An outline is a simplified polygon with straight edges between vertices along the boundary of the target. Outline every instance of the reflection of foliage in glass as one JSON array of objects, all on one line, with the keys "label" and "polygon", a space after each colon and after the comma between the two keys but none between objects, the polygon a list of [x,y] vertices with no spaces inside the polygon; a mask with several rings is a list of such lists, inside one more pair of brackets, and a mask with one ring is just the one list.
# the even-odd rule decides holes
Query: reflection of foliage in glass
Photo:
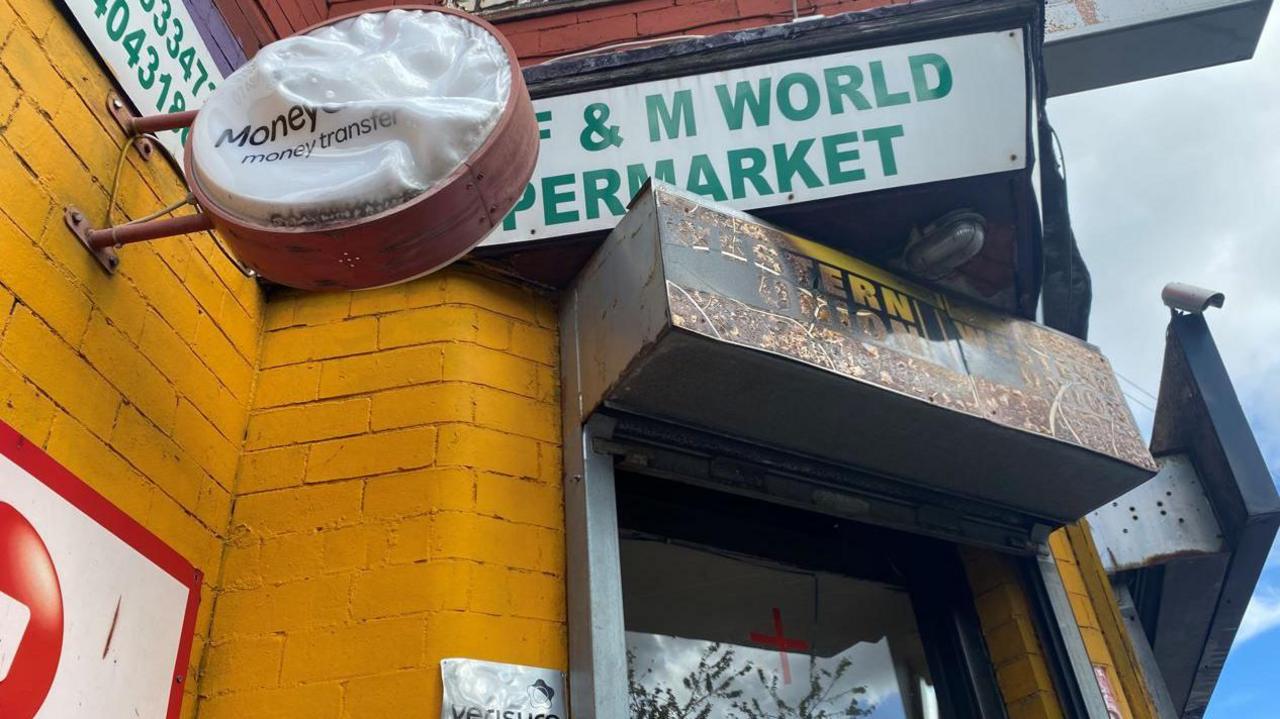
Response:
[{"label": "reflection of foliage in glass", "polygon": [[[746,719],[833,719],[868,716],[875,710],[873,705],[863,705],[862,700],[867,690],[862,686],[853,686],[841,691],[833,691],[853,664],[849,659],[841,659],[834,670],[819,669],[811,656],[809,692],[793,705],[780,696],[777,675],[768,680],[763,670],[756,669],[756,675],[768,693],[768,700],[774,707],[768,710],[758,698],[752,698],[748,701],[734,701],[733,706]],[[844,707],[835,710],[829,707]]]},{"label": "reflection of foliage in glass", "polygon": [[[634,653],[628,650],[628,674],[630,719],[843,719],[869,716],[874,710],[874,705],[864,704],[865,686],[856,686],[834,691],[853,664],[849,659],[842,659],[833,670],[817,668],[814,658],[810,658],[809,692],[793,704],[782,697],[777,675],[770,678],[748,660],[740,667],[734,668],[735,650],[713,642],[702,651],[697,664],[681,681],[688,697],[681,703],[673,688],[659,684],[647,688],[636,675]],[[753,673],[767,696],[744,698],[746,692],[738,683]]]},{"label": "reflection of foliage in glass", "polygon": [[[734,701],[742,695],[742,690],[732,688],[736,681],[750,672],[752,668],[750,662],[738,669],[732,669],[735,651],[731,648],[721,651],[721,645],[715,642],[701,652],[697,666],[681,681],[689,696],[684,702],[679,701],[671,688],[658,684],[649,689],[636,677],[634,652],[628,650],[628,675],[630,719],[711,719],[716,700]],[[652,674],[651,667],[646,673]]]}]

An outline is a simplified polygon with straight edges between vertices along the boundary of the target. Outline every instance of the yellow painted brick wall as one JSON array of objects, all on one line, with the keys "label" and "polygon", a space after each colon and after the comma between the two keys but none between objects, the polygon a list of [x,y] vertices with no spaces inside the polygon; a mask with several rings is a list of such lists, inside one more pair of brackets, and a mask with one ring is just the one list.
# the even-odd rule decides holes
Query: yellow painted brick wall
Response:
[{"label": "yellow painted brick wall", "polygon": [[1148,719],[1155,716],[1154,706],[1140,677],[1141,670],[1138,665],[1100,560],[1090,539],[1086,522],[1082,521],[1054,532],[1050,537],[1050,545],[1067,593],[1089,657],[1093,665],[1104,668],[1124,719]]},{"label": "yellow painted brick wall", "polygon": [[[257,287],[228,264],[206,235],[167,239],[123,249],[120,274],[109,279],[64,228],[63,205],[76,204],[97,224],[106,216],[109,186],[123,137],[103,108],[111,83],[50,0],[0,0],[0,416],[206,572],[191,671],[200,664],[210,623],[213,583],[218,575],[243,434],[246,425],[261,332],[262,301]],[[138,217],[186,194],[178,174],[160,157],[143,163],[134,152],[123,176],[117,216]],[[194,715],[195,682],[187,682],[186,716]]]},{"label": "yellow painted brick wall", "polygon": [[1061,719],[1063,715],[1035,627],[1028,600],[1011,559],[995,552],[965,546],[961,552],[990,657],[995,667],[997,679],[1010,719]]},{"label": "yellow painted brick wall", "polygon": [[1114,672],[1118,676],[1130,710],[1134,719],[1156,719],[1158,713],[1134,645],[1130,637],[1116,597],[1092,536],[1087,520],[1083,519],[1066,527],[1065,531],[1071,544],[1081,578],[1089,595],[1109,650]]},{"label": "yellow painted brick wall", "polygon": [[[1001,554],[965,547],[962,553],[986,641],[1011,719],[1056,719],[1063,715],[1031,616],[1029,603],[1011,560]],[[1049,543],[1090,661],[1106,671],[1124,719],[1148,719],[1156,714],[1142,682],[1141,673],[1125,633],[1114,596],[1110,592],[1105,574],[1088,534],[1084,521],[1052,533]]]},{"label": "yellow painted brick wall", "polygon": [[310,718],[430,716],[440,707],[439,659],[463,656],[563,668],[567,663],[556,322],[551,301],[530,291],[462,270],[451,270],[404,285],[361,293],[289,294],[269,301],[257,389],[239,475],[232,529],[201,687],[200,719],[303,716]]}]

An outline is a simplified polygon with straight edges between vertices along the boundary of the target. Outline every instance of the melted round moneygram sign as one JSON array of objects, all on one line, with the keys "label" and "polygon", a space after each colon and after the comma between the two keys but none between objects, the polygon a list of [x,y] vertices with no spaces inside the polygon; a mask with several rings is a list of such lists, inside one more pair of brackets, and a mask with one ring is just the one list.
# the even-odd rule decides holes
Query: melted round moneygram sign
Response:
[{"label": "melted round moneygram sign", "polygon": [[371,12],[339,18],[267,46],[219,86],[197,115],[188,137],[187,176],[196,198],[241,259],[265,277],[282,284],[310,289],[375,287],[409,279],[436,270],[477,245],[516,203],[534,169],[538,140],[531,104],[512,48],[486,21],[450,9],[435,6]]}]

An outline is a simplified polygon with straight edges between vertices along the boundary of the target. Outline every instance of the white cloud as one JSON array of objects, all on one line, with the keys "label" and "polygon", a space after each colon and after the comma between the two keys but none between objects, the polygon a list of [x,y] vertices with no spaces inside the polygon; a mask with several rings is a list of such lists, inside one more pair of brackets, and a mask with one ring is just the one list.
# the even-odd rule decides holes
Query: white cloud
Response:
[{"label": "white cloud", "polygon": [[[1157,393],[1168,313],[1159,300],[1160,289],[1169,281],[1190,282],[1226,292],[1226,306],[1206,316],[1273,472],[1280,471],[1280,366],[1280,298],[1276,277],[1280,248],[1280,135],[1273,130],[1280,111],[1280,57],[1280,13],[1273,12],[1255,57],[1249,61],[1051,99],[1048,112],[1062,140],[1067,165],[1073,223],[1095,283],[1091,338],[1109,356],[1117,370],[1150,392]],[[1149,412],[1135,406],[1135,417],[1145,426],[1152,420]],[[1140,402],[1155,405],[1139,391],[1126,388]]]},{"label": "white cloud", "polygon": [[[1280,12],[1272,11],[1255,58],[1247,61],[1050,100],[1049,115],[1060,135],[1066,157],[1073,224],[1094,278],[1095,297],[1090,340],[1101,347],[1118,371],[1151,393],[1158,393],[1168,312],[1159,301],[1159,291],[1167,281],[1189,282],[1226,292],[1226,306],[1206,316],[1274,479],[1280,474],[1280,322],[1280,144],[1276,126],[1280,105]],[[1280,547],[1278,542],[1268,559],[1264,577],[1247,608],[1235,640],[1236,646],[1263,636],[1280,636]],[[1215,699],[1209,714],[1260,715],[1237,707],[1256,706],[1249,695]],[[1222,685],[1256,670],[1228,662]],[[1135,405],[1135,418],[1149,430],[1151,413]],[[1126,392],[1144,404],[1155,406],[1141,391],[1126,387]]]},{"label": "white cloud", "polygon": [[1258,590],[1248,605],[1235,638],[1235,645],[1240,645],[1249,640],[1280,626],[1280,592],[1275,587]]}]

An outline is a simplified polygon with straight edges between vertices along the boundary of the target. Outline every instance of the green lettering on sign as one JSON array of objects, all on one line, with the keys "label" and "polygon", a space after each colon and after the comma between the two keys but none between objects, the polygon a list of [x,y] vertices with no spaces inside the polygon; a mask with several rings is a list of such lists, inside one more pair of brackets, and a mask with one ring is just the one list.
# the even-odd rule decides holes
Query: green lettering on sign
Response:
[{"label": "green lettering on sign", "polygon": [[[806,73],[789,73],[781,78],[778,84],[778,103],[781,114],[788,119],[795,121],[803,121],[812,118],[817,112],[820,107],[821,101],[820,93],[816,81]],[[799,107],[794,104],[792,89],[798,87],[802,89],[804,98],[804,105]]]},{"label": "green lettering on sign", "polygon": [[764,196],[772,194],[772,190],[762,175],[767,165],[767,159],[765,153],[757,148],[744,148],[742,149],[729,150],[727,154],[732,195],[734,199],[741,199],[746,197],[746,183],[750,182],[757,196]]},{"label": "green lettering on sign", "polygon": [[897,92],[890,92],[887,87],[887,82],[882,61],[872,61],[869,65],[875,99],[877,107],[886,107],[910,103],[910,93],[905,91]]},{"label": "green lettering on sign", "polygon": [[[917,102],[943,98],[951,91],[953,83],[952,73],[948,63],[942,56],[932,53],[910,56],[909,61]],[[930,87],[925,69],[932,66],[938,74],[938,85]]]},{"label": "green lettering on sign", "polygon": [[650,141],[655,142],[661,140],[660,125],[667,139],[673,139],[680,136],[680,125],[683,124],[685,136],[691,137],[696,136],[696,119],[694,114],[691,90],[685,89],[676,92],[673,97],[673,108],[668,108],[662,95],[646,95],[645,102],[648,119]]},{"label": "green lettering on sign", "polygon": [[532,182],[526,186],[524,193],[504,219],[502,224],[503,230],[513,230],[516,226],[516,213],[522,211],[530,209],[534,204],[536,197],[536,192]]},{"label": "green lettering on sign", "polygon": [[691,161],[688,181],[686,189],[693,193],[712,198],[718,201],[727,201],[727,195],[714,167],[706,154],[696,154],[691,157]]},{"label": "green lettering on sign", "polygon": [[904,136],[904,131],[902,125],[884,127],[868,129],[863,132],[863,138],[869,142],[877,142],[883,171],[885,177],[897,175],[898,171],[892,140]]},{"label": "green lettering on sign", "polygon": [[747,80],[736,83],[733,95],[731,97],[726,85],[716,85],[715,90],[727,125],[730,130],[742,129],[745,112],[750,112],[755,127],[767,126],[769,122],[772,78],[764,78],[759,81],[758,92]]},{"label": "green lettering on sign", "polygon": [[587,219],[597,219],[601,216],[599,206],[602,201],[607,207],[610,214],[616,216],[624,215],[625,210],[617,195],[621,185],[621,179],[619,173],[612,169],[600,169],[583,172],[583,195]]},{"label": "green lettering on sign", "polygon": [[[650,176],[643,163],[627,165],[628,191],[628,202],[633,199]],[[660,181],[676,185],[674,164],[673,160],[667,159],[656,161],[654,168],[654,176]]]},{"label": "green lettering on sign", "polygon": [[579,136],[579,141],[583,149],[590,151],[599,151],[609,147],[621,146],[623,142],[619,126],[606,124],[612,111],[606,103],[593,103],[584,109],[583,117],[585,126]]},{"label": "green lettering on sign", "polygon": [[861,169],[847,169],[843,168],[844,163],[858,160],[860,156],[858,149],[841,149],[841,145],[857,142],[858,138],[858,132],[847,132],[828,136],[822,138],[823,149],[829,184],[837,184],[848,182],[859,181],[865,179],[865,171]]},{"label": "green lettering on sign", "polygon": [[566,174],[544,177],[542,183],[543,212],[546,223],[552,225],[579,221],[580,213],[576,210],[561,211],[560,204],[567,202],[571,202],[576,198],[572,188],[565,191],[558,188],[575,183],[575,174]]},{"label": "green lettering on sign", "polygon": [[779,192],[789,192],[793,190],[792,178],[798,174],[807,188],[815,188],[824,186],[805,158],[815,141],[811,139],[805,139],[796,143],[795,150],[788,155],[785,142],[773,145],[773,154]]},{"label": "green lettering on sign", "polygon": [[871,110],[872,106],[859,89],[864,79],[861,69],[855,66],[841,66],[824,70],[824,78],[829,101],[830,112],[834,115],[842,114],[845,110],[844,104],[846,99],[858,110]]},{"label": "green lettering on sign", "polygon": [[[539,126],[543,123],[552,121],[552,112],[548,110],[535,113],[535,119]],[[549,139],[551,135],[551,129],[540,127],[539,132],[539,139]]]}]

